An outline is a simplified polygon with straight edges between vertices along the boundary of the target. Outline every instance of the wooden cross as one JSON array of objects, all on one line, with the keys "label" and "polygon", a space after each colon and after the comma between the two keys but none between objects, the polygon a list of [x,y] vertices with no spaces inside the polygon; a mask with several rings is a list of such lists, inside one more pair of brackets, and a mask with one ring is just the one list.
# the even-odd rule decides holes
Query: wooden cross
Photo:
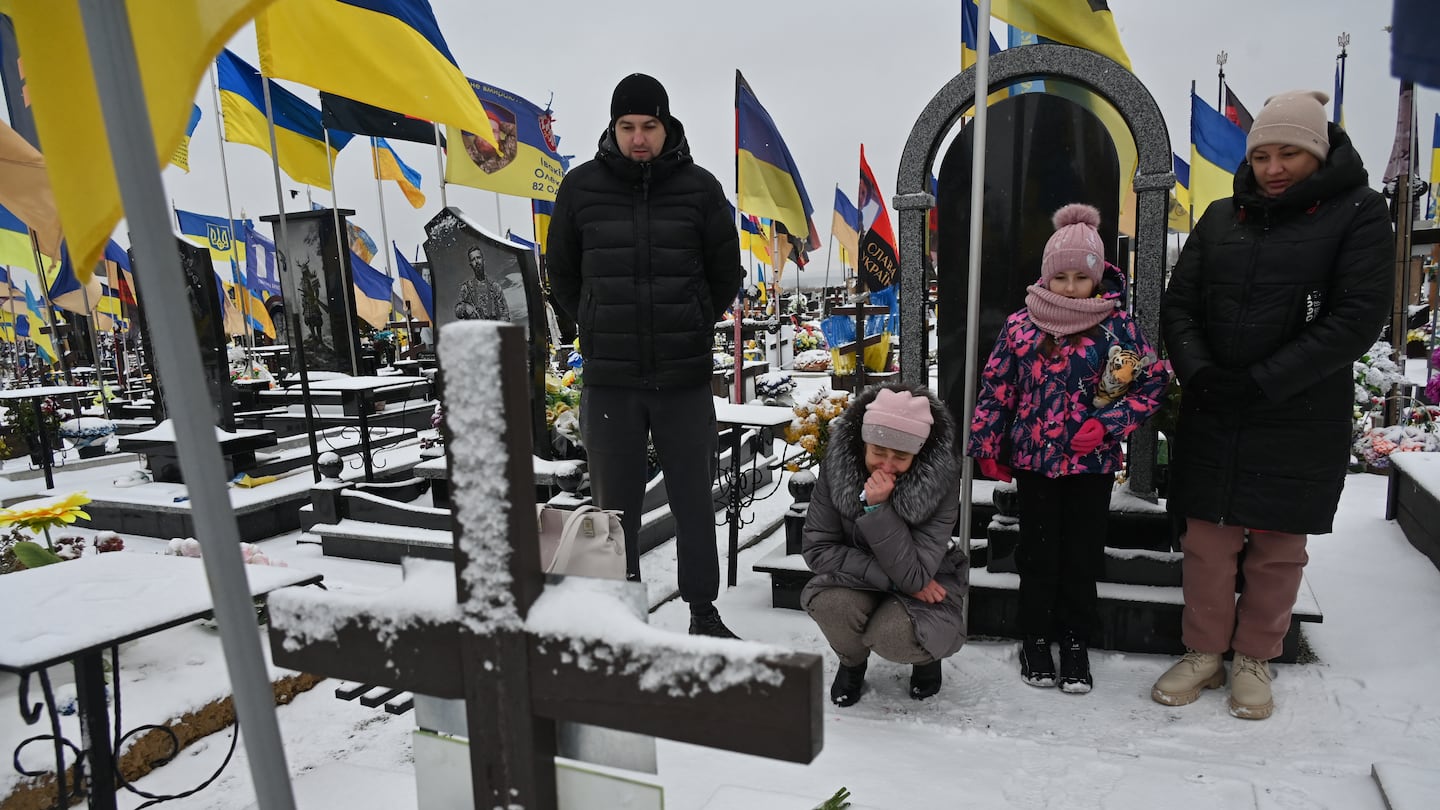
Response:
[{"label": "wooden cross", "polygon": [[521,326],[464,320],[443,327],[439,350],[445,392],[447,456],[452,485],[456,602],[445,610],[377,596],[373,605],[324,592],[289,590],[271,596],[270,641],[275,664],[296,670],[465,701],[475,806],[556,810],[556,721],[573,721],[794,762],[812,762],[822,746],[821,657],[738,642],[675,636],[673,644],[609,639],[566,630],[528,628],[524,619],[547,586],[540,566],[534,505],[525,338]]}]

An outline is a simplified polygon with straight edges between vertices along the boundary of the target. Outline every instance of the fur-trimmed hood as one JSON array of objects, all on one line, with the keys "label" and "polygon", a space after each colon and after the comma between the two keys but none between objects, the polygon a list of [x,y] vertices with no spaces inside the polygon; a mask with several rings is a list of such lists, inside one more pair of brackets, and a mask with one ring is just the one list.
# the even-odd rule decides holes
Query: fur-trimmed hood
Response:
[{"label": "fur-trimmed hood", "polygon": [[[934,513],[944,498],[954,497],[958,471],[955,425],[947,407],[926,389],[898,382],[884,387],[927,397],[934,422],[929,437],[907,472],[898,478],[889,502],[898,515],[909,525],[921,524]],[[881,387],[868,388],[855,398],[845,413],[830,423],[831,435],[827,453],[821,469],[834,496],[836,509],[846,518],[853,521],[863,513],[858,497],[869,475],[864,465],[864,443],[860,435],[861,421],[866,407],[875,399]]]}]

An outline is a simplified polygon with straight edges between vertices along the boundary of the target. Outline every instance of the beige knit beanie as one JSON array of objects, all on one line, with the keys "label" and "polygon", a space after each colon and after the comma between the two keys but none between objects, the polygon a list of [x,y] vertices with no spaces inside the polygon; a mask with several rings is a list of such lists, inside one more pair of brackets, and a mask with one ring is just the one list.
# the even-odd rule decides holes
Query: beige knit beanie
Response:
[{"label": "beige knit beanie", "polygon": [[1329,95],[1321,91],[1296,90],[1270,97],[1255,118],[1246,140],[1246,157],[1257,147],[1272,144],[1290,145],[1309,151],[1324,164],[1329,152],[1327,116],[1323,105],[1329,101]]}]

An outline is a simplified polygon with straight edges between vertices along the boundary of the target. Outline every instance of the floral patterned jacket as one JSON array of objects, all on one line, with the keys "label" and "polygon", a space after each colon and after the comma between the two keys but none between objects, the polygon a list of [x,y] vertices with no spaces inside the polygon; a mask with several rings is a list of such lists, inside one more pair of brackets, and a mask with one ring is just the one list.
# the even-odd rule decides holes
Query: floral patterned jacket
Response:
[{"label": "floral patterned jacket", "polygon": [[[1068,339],[1060,339],[1052,357],[1039,351],[1044,334],[1031,320],[1024,307],[1009,317],[983,370],[967,454],[976,458],[992,458],[1014,469],[1041,473],[1052,478],[1081,473],[1112,473],[1122,468],[1121,442],[1158,409],[1170,372],[1127,313],[1117,310],[1096,328],[1099,338],[1081,337],[1078,345],[1072,346]],[[1117,343],[1146,359],[1125,396],[1098,409],[1092,404],[1110,346]],[[1099,446],[1089,453],[1079,454],[1070,449],[1071,439],[1087,419],[1094,417],[1103,425],[1106,434]]]}]

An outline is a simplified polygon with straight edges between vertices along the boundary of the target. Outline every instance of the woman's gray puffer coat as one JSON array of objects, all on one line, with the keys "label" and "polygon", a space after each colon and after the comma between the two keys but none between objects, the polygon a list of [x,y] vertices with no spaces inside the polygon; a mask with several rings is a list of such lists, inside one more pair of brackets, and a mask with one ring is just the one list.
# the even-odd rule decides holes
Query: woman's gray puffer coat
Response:
[{"label": "woman's gray puffer coat", "polygon": [[[961,553],[948,550],[959,511],[959,469],[956,453],[956,428],[947,408],[926,391],[935,425],[909,471],[899,477],[889,501],[867,514],[858,498],[868,477],[859,420],[880,389],[874,387],[861,394],[844,414],[832,422],[828,453],[821,465],[803,533],[802,554],[813,575],[801,594],[804,607],[823,589],[837,587],[894,593],[905,607],[915,627],[917,641],[937,660],[954,654],[966,641],[962,607],[968,586],[968,564]],[[925,603],[908,595],[922,589],[933,578],[946,590],[946,598],[938,603]],[[917,394],[916,388],[896,386]]]}]

